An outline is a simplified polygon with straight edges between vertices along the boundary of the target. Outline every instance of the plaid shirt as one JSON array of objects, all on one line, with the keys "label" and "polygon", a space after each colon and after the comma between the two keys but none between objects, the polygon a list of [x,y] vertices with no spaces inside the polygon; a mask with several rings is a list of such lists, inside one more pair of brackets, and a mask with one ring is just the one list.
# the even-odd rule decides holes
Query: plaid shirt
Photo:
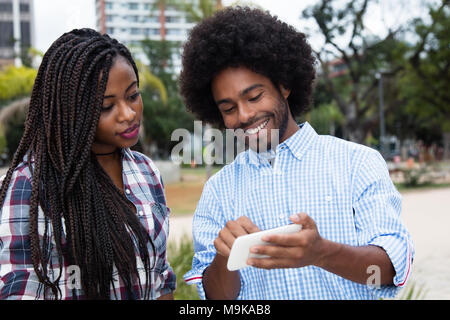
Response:
[{"label": "plaid shirt", "polygon": [[[28,232],[31,189],[31,177],[30,170],[23,160],[13,174],[0,215],[0,299],[43,299],[43,286],[38,280],[32,264]],[[166,206],[163,184],[158,170],[150,159],[142,154],[125,148],[122,152],[123,178],[126,197],[135,205],[137,213],[141,222],[149,232],[156,249],[155,257],[151,257],[150,265],[155,264],[155,268],[151,270],[151,298],[156,299],[175,290],[176,282],[176,277],[166,258],[166,244],[169,229],[168,220],[170,211]],[[63,266],[59,286],[62,292],[62,299],[73,299],[72,289],[76,284],[74,276],[76,269],[63,259]],[[50,231],[50,247],[52,259],[49,263],[48,272],[50,280],[56,280],[60,271],[54,238]],[[115,267],[113,272],[115,292],[111,286],[111,299],[129,299]],[[137,265],[143,290],[145,281],[145,270],[142,262],[137,252]],[[39,207],[38,228],[41,238],[44,232],[44,221],[43,211]],[[82,291],[77,288],[77,294],[79,299],[84,297]]]},{"label": "plaid shirt", "polygon": [[[196,284],[200,297],[205,299],[202,277],[204,270],[210,265],[216,254],[213,242],[228,220],[235,220],[241,216],[247,216],[262,230],[278,227],[290,223],[289,217],[294,213],[305,212],[316,222],[320,235],[329,240],[354,246],[374,245],[383,248],[387,253],[395,269],[394,285],[377,287],[355,283],[315,266],[296,268],[267,270],[249,267],[240,270],[241,290],[238,299],[375,299],[379,297],[393,297],[409,277],[413,255],[413,248],[409,234],[400,218],[401,206],[401,197],[390,179],[385,161],[376,150],[330,136],[319,136],[308,123],[304,123],[296,133],[277,146],[275,161],[272,168],[266,157],[249,150],[238,155],[235,160],[209,179],[205,186],[193,219],[194,255],[191,269],[183,278],[189,284]],[[368,270],[368,279],[374,272]]]}]

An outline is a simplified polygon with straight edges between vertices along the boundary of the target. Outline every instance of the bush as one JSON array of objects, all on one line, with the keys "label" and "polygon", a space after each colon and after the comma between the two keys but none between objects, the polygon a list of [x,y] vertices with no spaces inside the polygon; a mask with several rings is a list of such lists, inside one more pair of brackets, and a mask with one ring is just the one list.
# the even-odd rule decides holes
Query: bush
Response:
[{"label": "bush", "polygon": [[177,287],[173,297],[177,300],[199,300],[199,298],[196,287],[195,285],[187,285],[183,279],[183,275],[191,269],[192,260],[194,253],[194,251],[192,239],[185,235],[183,236],[178,245],[172,241],[168,245],[167,253],[169,262],[173,270],[177,277]]},{"label": "bush", "polygon": [[22,67],[9,66],[4,70],[0,72],[0,104],[3,104],[14,99],[21,97],[26,96],[30,94],[34,83],[35,78],[37,74],[37,70],[32,68]]}]

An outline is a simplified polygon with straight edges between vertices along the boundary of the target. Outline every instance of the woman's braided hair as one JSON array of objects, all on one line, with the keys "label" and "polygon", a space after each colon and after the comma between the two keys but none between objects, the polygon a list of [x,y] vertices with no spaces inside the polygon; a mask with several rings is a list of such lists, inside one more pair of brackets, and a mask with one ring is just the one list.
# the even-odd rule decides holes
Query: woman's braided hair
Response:
[{"label": "woman's braided hair", "polygon": [[[34,83],[23,135],[0,191],[0,203],[3,204],[15,168],[22,162],[25,155],[30,159],[34,159],[34,167],[27,161],[32,174],[29,220],[29,240],[33,267],[39,280],[44,286],[44,299],[50,289],[55,299],[61,296],[59,285],[64,257],[69,265],[80,266],[83,298],[92,299],[110,299],[110,287],[114,286],[113,271],[115,267],[124,285],[129,298],[143,297],[148,299],[150,292],[150,246],[154,255],[155,248],[149,235],[124,196],[98,162],[91,150],[99,119],[109,71],[116,56],[121,55],[129,61],[138,77],[138,71],[129,50],[116,40],[90,29],[76,29],[63,35],[53,43],[44,56]],[[49,223],[55,240],[60,269],[59,277],[53,282],[48,276],[48,267],[50,260]],[[145,289],[142,289],[137,269],[136,251],[138,251],[145,267],[146,277]],[[39,205],[44,212],[45,224],[43,239],[39,242],[38,221]]]}]

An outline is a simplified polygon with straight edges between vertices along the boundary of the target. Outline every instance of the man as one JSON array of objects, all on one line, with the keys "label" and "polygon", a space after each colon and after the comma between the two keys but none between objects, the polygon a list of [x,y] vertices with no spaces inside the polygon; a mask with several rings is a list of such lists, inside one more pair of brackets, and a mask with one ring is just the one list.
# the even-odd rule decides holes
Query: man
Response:
[{"label": "man", "polygon": [[[307,122],[297,125],[294,117],[305,111],[310,103],[315,75],[313,56],[303,34],[264,12],[247,8],[227,8],[194,28],[184,49],[180,89],[189,110],[202,120],[224,128],[243,130],[248,141],[265,139],[275,157],[271,159],[256,148],[249,148],[207,181],[194,216],[193,231],[195,253],[191,271],[184,276],[186,283],[196,283],[201,298],[216,299],[373,299],[393,296],[409,277],[414,252],[409,234],[399,217],[401,209],[401,198],[390,179],[385,162],[378,152],[367,147],[328,136],[319,136]],[[269,256],[266,258],[251,258],[246,262],[252,266],[236,271],[229,271],[226,265],[234,240],[239,236],[285,225],[290,223],[302,224],[302,230],[291,235],[274,235],[263,239],[269,245],[252,247],[252,252]],[[276,130],[280,141],[269,139]]]}]

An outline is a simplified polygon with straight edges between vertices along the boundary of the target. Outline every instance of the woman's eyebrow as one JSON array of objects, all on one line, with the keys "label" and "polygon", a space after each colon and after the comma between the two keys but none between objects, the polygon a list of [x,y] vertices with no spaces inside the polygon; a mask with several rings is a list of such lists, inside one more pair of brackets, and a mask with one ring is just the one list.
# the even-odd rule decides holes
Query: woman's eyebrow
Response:
[{"label": "woman's eyebrow", "polygon": [[[134,81],[129,85],[125,91],[125,92],[129,92],[127,91],[130,90],[136,83],[137,85],[137,80]],[[107,95],[103,97],[105,98],[103,99],[111,98],[115,97],[115,95]]]}]

